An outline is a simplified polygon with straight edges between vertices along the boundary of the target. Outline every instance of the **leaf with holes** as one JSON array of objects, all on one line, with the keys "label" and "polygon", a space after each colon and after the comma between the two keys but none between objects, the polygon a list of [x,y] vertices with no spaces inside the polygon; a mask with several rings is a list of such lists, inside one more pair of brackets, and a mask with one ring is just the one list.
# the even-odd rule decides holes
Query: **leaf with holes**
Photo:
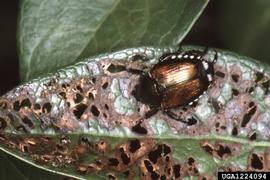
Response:
[{"label": "leaf with holes", "polygon": [[49,72],[52,72],[60,68],[75,62],[79,59],[114,50],[132,47],[150,45],[166,45],[177,44],[183,39],[204,9],[209,0],[170,0],[166,1],[160,0],[148,0],[130,1],[122,0],[100,1],[93,1],[85,0],[81,1],[65,0],[56,1],[30,0],[23,0],[20,5],[20,12],[18,36],[21,79],[25,81]]},{"label": "leaf with holes", "polygon": [[[209,178],[216,177],[218,171],[231,171],[246,170],[259,171],[264,170],[269,171],[270,133],[269,120],[270,98],[269,87],[270,67],[259,63],[253,59],[230,52],[217,50],[218,56],[217,62],[214,66],[215,73],[213,83],[202,96],[195,105],[173,109],[174,113],[186,119],[196,118],[196,122],[192,124],[187,124],[173,119],[160,111],[147,119],[143,117],[149,109],[148,105],[138,101],[135,97],[133,92],[135,87],[140,81],[140,75],[137,71],[141,69],[145,71],[153,65],[157,63],[161,56],[168,56],[168,53],[176,51],[175,47],[160,48],[145,47],[141,48],[133,48],[94,57],[41,78],[33,80],[17,87],[0,98],[0,147],[4,151],[35,166],[52,172],[82,179],[100,179],[117,177],[122,178],[140,177],[145,180],[150,177],[163,179],[167,177],[175,178],[194,177]],[[215,51],[209,50],[203,58],[214,59]],[[199,47],[184,47],[185,50],[195,49],[199,50]]]}]

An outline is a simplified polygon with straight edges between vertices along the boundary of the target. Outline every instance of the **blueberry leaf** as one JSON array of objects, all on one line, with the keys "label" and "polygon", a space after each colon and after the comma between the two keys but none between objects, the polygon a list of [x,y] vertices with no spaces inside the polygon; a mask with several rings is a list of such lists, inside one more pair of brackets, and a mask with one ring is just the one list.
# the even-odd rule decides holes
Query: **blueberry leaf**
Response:
[{"label": "blueberry leaf", "polygon": [[[132,94],[133,88],[139,81],[139,75],[127,72],[124,67],[143,68],[156,64],[163,54],[176,51],[177,47],[156,48],[150,47],[132,48],[88,58],[76,64],[18,86],[0,98],[0,149],[32,165],[50,172],[83,179],[93,179],[139,177],[143,179],[152,176],[161,176],[165,175],[172,178],[198,177],[215,178],[218,171],[270,171],[268,163],[270,147],[269,139],[270,135],[269,120],[270,95],[269,91],[270,75],[270,67],[251,58],[230,52],[216,49],[218,56],[218,60],[215,66],[215,73],[214,82],[199,100],[197,106],[186,111],[180,108],[173,109],[176,114],[184,113],[183,118],[188,118],[192,115],[199,119],[195,124],[189,125],[176,121],[165,115],[160,111],[148,119],[143,119],[142,115],[148,110],[147,106],[137,101]],[[207,54],[207,58],[213,59],[215,51],[211,48]],[[145,130],[143,135],[133,131],[135,126]],[[203,50],[199,47],[189,46],[183,50],[196,49]],[[134,59],[143,60],[137,63]],[[175,171],[168,171],[168,168]]]},{"label": "blueberry leaf", "polygon": [[64,177],[55,173],[51,173],[42,169],[38,168],[35,167],[30,164],[26,163],[19,158],[14,157],[2,151],[0,152],[1,164],[1,176],[0,174],[1,179],[12,179],[16,180],[18,179],[22,180],[33,179],[46,180],[44,179],[54,180],[58,180]]}]

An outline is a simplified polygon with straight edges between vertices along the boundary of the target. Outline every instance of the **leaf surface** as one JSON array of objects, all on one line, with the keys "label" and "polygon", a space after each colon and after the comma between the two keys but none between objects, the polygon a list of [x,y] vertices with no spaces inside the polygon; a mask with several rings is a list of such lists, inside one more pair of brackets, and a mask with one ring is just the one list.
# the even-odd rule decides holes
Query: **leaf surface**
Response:
[{"label": "leaf surface", "polygon": [[[132,94],[133,88],[139,81],[139,75],[130,73],[125,70],[126,67],[138,69],[156,64],[163,54],[176,51],[176,47],[159,48],[143,47],[141,48],[133,48],[89,58],[79,63],[38,79],[33,80],[10,91],[0,99],[0,139],[1,149],[35,166],[60,174],[83,179],[101,179],[114,176],[121,178],[134,177],[146,178],[150,176],[187,177],[216,177],[217,171],[238,170],[269,171],[268,163],[270,147],[269,114],[270,101],[269,88],[270,67],[247,57],[230,52],[218,50],[218,61],[214,68],[216,73],[214,83],[200,99],[196,107],[184,111],[180,108],[174,109],[175,113],[184,113],[183,118],[197,117],[198,121],[193,125],[188,125],[174,120],[165,115],[161,111],[147,119],[142,119],[143,114],[147,112],[147,106],[137,101]],[[210,50],[205,58],[213,59],[215,51]],[[143,135],[134,130],[134,126],[138,129],[144,129],[147,133]],[[192,49],[201,49],[197,47],[184,47],[185,50]],[[150,169],[160,169],[156,171]]]},{"label": "leaf surface", "polygon": [[159,0],[136,1],[117,0],[95,1],[84,0],[80,1],[67,0],[53,1],[31,0],[26,0],[21,2],[20,9],[20,16],[18,26],[18,37],[21,79],[25,81],[56,70],[67,65],[74,63],[79,59],[123,48],[150,45],[166,45],[177,44],[183,39],[204,9],[209,0],[180,0],[176,1],[172,0],[167,1]]}]

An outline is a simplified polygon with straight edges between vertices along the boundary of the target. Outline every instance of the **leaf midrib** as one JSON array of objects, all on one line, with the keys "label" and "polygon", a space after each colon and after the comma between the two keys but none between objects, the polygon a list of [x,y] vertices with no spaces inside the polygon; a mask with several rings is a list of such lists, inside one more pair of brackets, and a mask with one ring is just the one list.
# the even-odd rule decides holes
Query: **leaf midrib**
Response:
[{"label": "leaf midrib", "polygon": [[[135,135],[127,136],[107,135],[107,136],[104,134],[87,134],[90,136],[98,137],[119,138],[139,138],[137,139],[144,138],[148,138],[160,140],[217,140],[233,142],[243,144],[247,144],[253,147],[268,147],[270,146],[270,142],[266,140],[256,141],[250,141],[250,140],[238,137],[225,136],[219,135],[199,135],[195,136],[183,135],[166,135],[162,134],[158,135],[144,136]],[[70,136],[79,136],[82,134],[80,133],[71,133],[66,135]],[[17,135],[23,136],[24,134],[18,134],[6,133],[6,135],[16,136]],[[27,136],[32,135],[30,136],[35,136],[44,135],[46,134],[26,134],[25,135]],[[61,134],[53,134],[51,135],[47,134],[45,135],[47,136],[57,136]]]},{"label": "leaf midrib", "polygon": [[90,34],[88,43],[86,43],[84,47],[83,46],[80,52],[77,57],[79,57],[87,48],[89,44],[89,42],[91,42],[94,38],[96,34],[100,29],[109,16],[110,15],[114,12],[118,5],[120,4],[121,0],[116,0],[116,1],[112,7],[104,17],[101,21],[99,25],[92,31],[91,32]]}]

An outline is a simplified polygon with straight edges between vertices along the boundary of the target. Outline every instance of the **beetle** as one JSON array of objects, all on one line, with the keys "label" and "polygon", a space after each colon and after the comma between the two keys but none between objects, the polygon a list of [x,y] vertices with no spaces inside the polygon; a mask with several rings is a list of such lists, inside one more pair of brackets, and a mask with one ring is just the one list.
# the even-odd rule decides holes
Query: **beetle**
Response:
[{"label": "beetle", "polygon": [[[190,122],[184,120],[173,112],[172,109],[176,108],[189,106],[196,102],[211,85],[214,78],[214,64],[217,62],[218,56],[216,51],[213,60],[209,59],[207,53],[208,49],[206,47],[204,51],[198,50],[194,50],[184,51],[180,49],[175,52],[165,54],[160,58],[158,63],[153,66],[147,71],[135,69],[127,69],[127,71],[140,75],[139,82],[135,87],[132,93],[136,100],[144,104],[149,105],[150,109],[145,115],[145,118],[149,118],[157,112],[161,110],[170,117],[174,119],[191,125],[196,123],[196,119]],[[140,59],[137,55],[135,59]]]}]

